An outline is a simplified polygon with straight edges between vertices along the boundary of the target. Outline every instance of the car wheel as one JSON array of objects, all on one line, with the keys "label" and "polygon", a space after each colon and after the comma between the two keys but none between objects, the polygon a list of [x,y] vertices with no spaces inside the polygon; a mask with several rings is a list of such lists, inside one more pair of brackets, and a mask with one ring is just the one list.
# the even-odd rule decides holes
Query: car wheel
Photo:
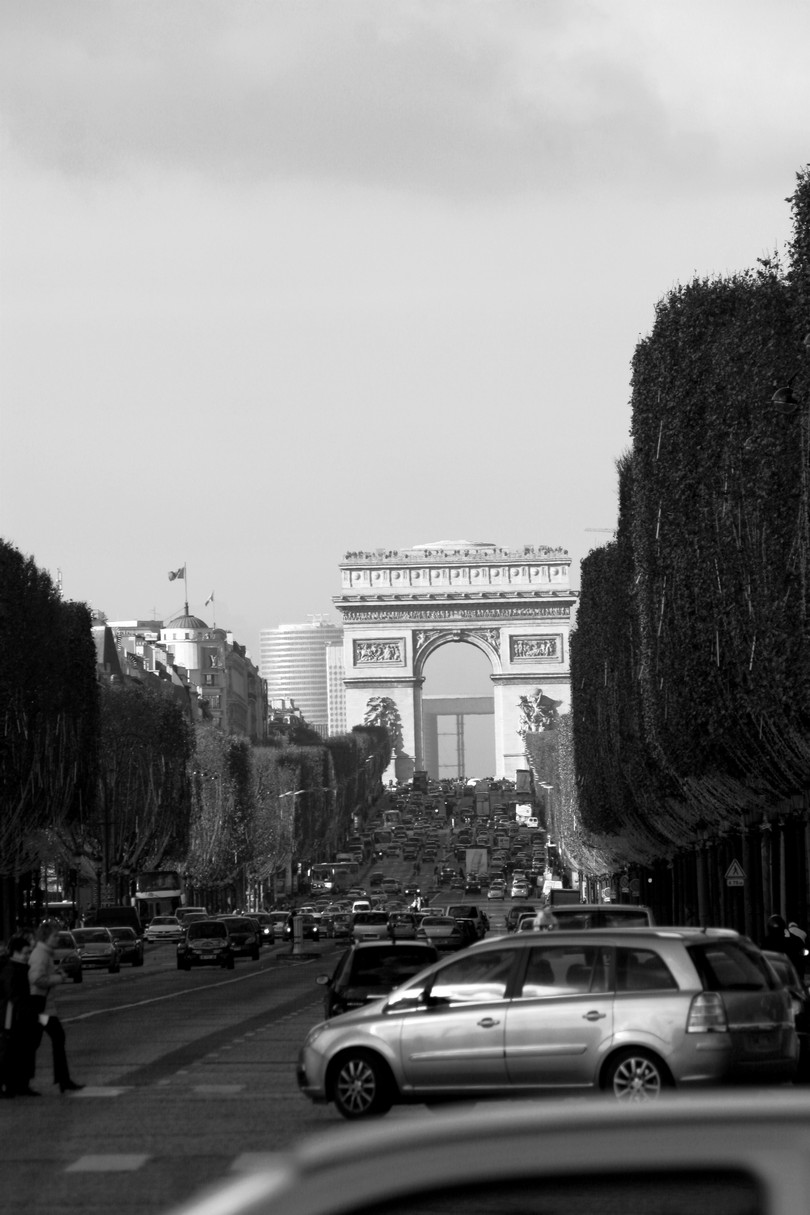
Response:
[{"label": "car wheel", "polygon": [[113,964],[108,967],[108,972],[111,974],[115,974],[119,973],[120,969],[120,964]]},{"label": "car wheel", "polygon": [[80,970],[74,974],[73,979],[74,984],[83,982],[83,972]]},{"label": "car wheel", "polygon": [[226,961],[226,968],[229,970],[233,970],[235,965],[235,959],[231,954]]},{"label": "car wheel", "polygon": [[627,1049],[616,1054],[608,1061],[604,1075],[603,1088],[614,1096],[618,1101],[637,1103],[657,1100],[665,1089],[671,1087],[671,1079],[662,1062],[653,1054],[642,1049]]},{"label": "car wheel", "polygon": [[179,958],[177,960],[177,970],[186,970],[190,969],[190,964],[186,962],[183,959]]},{"label": "car wheel", "polygon": [[392,1106],[391,1082],[382,1063],[369,1051],[357,1049],[347,1052],[338,1059],[335,1066],[331,1088],[333,1101],[339,1113],[347,1120],[355,1120],[385,1114]]},{"label": "car wheel", "polygon": [[260,957],[259,949],[257,948],[252,951],[251,956],[252,960],[258,961]]},{"label": "car wheel", "polygon": [[133,965],[139,967],[143,966],[144,962],[144,957],[141,955],[134,960]]}]

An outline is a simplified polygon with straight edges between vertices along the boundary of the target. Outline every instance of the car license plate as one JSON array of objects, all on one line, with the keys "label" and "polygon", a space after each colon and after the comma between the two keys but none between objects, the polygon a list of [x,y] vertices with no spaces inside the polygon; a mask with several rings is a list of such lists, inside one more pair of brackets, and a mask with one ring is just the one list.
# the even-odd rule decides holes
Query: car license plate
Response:
[{"label": "car license plate", "polygon": [[749,1034],[747,1038],[747,1045],[749,1050],[755,1053],[761,1053],[773,1051],[774,1043],[773,1035],[767,1032]]},{"label": "car license plate", "polygon": [[201,953],[201,960],[214,960],[215,956],[213,952],[209,952],[207,953]]}]

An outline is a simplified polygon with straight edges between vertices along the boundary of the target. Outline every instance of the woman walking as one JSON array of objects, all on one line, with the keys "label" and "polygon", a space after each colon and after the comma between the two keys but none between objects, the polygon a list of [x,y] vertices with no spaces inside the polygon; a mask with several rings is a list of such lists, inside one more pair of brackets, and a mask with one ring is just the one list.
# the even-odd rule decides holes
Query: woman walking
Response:
[{"label": "woman walking", "polygon": [[61,1093],[79,1090],[85,1087],[71,1080],[66,1055],[64,1030],[58,1016],[47,1010],[52,989],[63,983],[66,979],[54,961],[54,951],[61,925],[53,921],[46,921],[37,929],[36,942],[29,961],[29,980],[32,1005],[42,1028],[51,1040],[54,1072],[54,1083],[59,1085]]}]

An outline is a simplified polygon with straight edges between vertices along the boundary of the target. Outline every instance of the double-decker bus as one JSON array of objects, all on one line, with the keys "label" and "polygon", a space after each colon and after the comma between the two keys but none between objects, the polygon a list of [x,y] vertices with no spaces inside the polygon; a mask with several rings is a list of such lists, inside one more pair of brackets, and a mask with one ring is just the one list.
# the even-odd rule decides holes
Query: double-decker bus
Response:
[{"label": "double-decker bus", "polygon": [[148,923],[154,916],[172,914],[180,907],[183,897],[183,884],[179,872],[170,870],[146,871],[135,875],[135,891],[133,901],[142,924]]}]

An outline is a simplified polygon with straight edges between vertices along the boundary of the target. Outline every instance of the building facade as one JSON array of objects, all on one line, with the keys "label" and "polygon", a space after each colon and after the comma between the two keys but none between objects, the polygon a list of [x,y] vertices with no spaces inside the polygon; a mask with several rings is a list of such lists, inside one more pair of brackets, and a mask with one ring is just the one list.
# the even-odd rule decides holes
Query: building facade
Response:
[{"label": "building facade", "polygon": [[211,721],[226,733],[243,736],[257,742],[266,737],[267,699],[265,683],[245,647],[236,642],[231,632],[210,626],[200,618],[186,612],[165,623],[158,621],[111,621],[109,626],[126,668],[153,663],[155,652],[168,655],[170,664],[183,671],[190,687],[195,693],[203,720]]}]

